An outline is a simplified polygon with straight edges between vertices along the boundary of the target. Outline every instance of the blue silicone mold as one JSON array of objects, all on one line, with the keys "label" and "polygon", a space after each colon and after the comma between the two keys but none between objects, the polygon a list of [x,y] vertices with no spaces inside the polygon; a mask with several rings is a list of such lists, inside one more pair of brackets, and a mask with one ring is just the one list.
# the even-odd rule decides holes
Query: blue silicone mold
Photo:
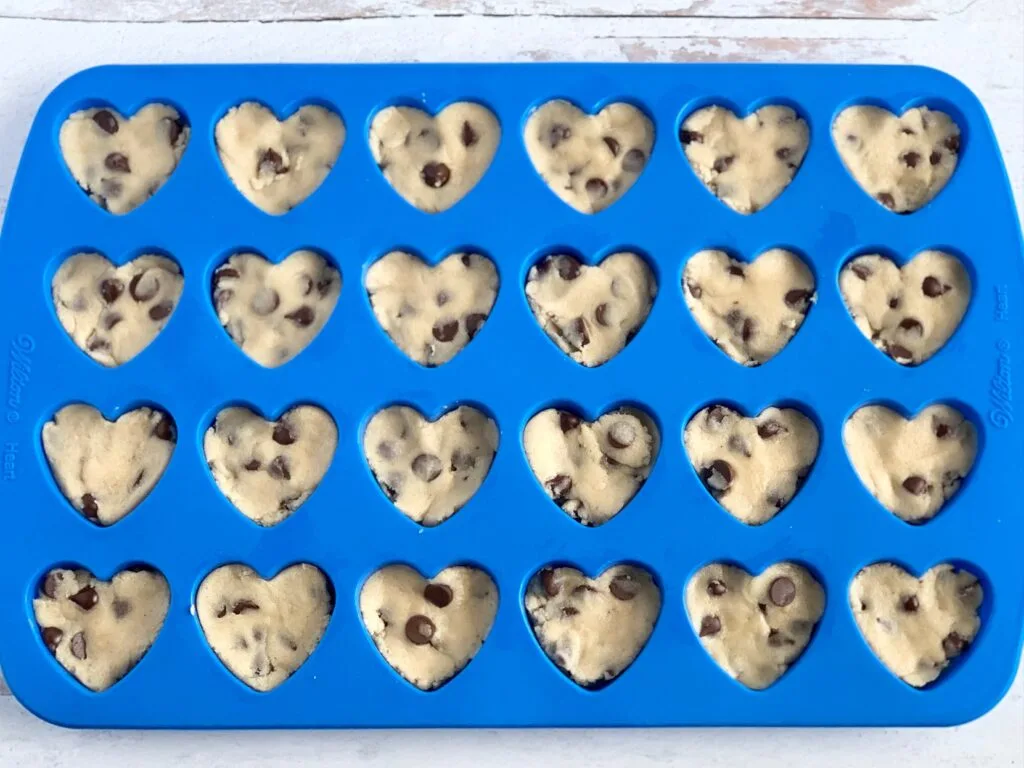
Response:
[{"label": "blue silicone mold", "polygon": [[[14,184],[0,246],[0,339],[7,362],[2,419],[4,540],[0,564],[0,658],[9,686],[26,707],[57,724],[100,727],[642,726],[647,725],[938,725],[964,722],[994,706],[1018,668],[1024,621],[1024,523],[1012,479],[1024,460],[1010,373],[1023,345],[1024,278],[1020,229],[999,151],[983,107],[966,87],[943,73],[916,67],[546,64],[542,65],[320,65],[103,67],[75,75],[50,94],[35,119]],[[697,568],[722,559],[756,572],[781,559],[808,565],[827,591],[826,611],[805,653],[772,687],[755,693],[729,678],[703,650],[684,613],[683,588]],[[207,646],[191,607],[199,582],[218,565],[244,561],[268,577],[298,561],[314,563],[329,575],[338,599],[319,647],[293,677],[269,693],[256,693],[231,675]],[[489,570],[501,591],[497,617],[486,643],[466,669],[437,691],[421,692],[399,677],[380,656],[358,618],[358,590],[372,570],[405,561],[429,576],[451,563],[470,562]],[[654,573],[664,596],[661,615],[645,649],[620,677],[596,692],[577,687],[541,652],[522,607],[526,583],[546,563],[571,563],[593,574],[620,560],[642,564]],[[62,669],[41,642],[30,605],[44,573],[55,565],[80,564],[103,578],[138,562],[160,570],[171,585],[171,604],[164,627],[141,663],[105,693],[91,693]],[[983,582],[982,630],[968,650],[935,684],[917,691],[887,672],[861,638],[847,604],[847,587],[859,568],[884,559],[919,573],[945,560],[969,567]],[[378,489],[361,451],[361,432],[372,413],[395,402],[411,403],[432,418],[459,403],[476,403],[495,418],[502,438],[490,475],[466,507],[439,527],[423,530],[399,513]],[[556,507],[530,472],[520,438],[527,419],[551,403],[571,403],[591,418],[624,401],[644,406],[660,426],[662,447],[648,482],[616,518],[598,528],[584,528]],[[735,521],[708,495],[684,455],[680,432],[693,413],[711,402],[730,402],[751,414],[782,402],[802,409],[820,426],[821,451],[804,487],[778,516],[759,528]],[[300,401],[325,407],[339,426],[339,446],[321,486],[295,514],[269,530],[251,523],[220,494],[205,466],[201,438],[220,408],[239,401],[273,417]],[[980,434],[978,459],[963,486],[934,520],[914,528],[889,513],[861,486],[842,449],[841,426],[853,410],[880,401],[910,414],[935,401],[951,402],[973,420]],[[80,400],[112,417],[139,404],[155,403],[173,414],[180,438],[165,475],[136,510],[108,529],[93,526],[60,495],[41,449],[40,428],[61,406]],[[686,309],[679,283],[684,262],[701,248],[722,247],[747,260],[776,245],[796,250],[816,273],[818,300],[791,344],[762,367],[746,369],[728,358],[702,334]],[[367,265],[399,246],[432,261],[467,247],[491,256],[502,284],[492,314],[477,337],[448,364],[428,370],[407,359],[378,327],[361,281]],[[959,253],[973,280],[973,298],[962,324],[944,348],[920,367],[902,367],[876,350],[847,317],[837,286],[838,269],[853,255],[880,250],[904,261],[926,247]],[[213,270],[236,250],[255,250],[275,261],[304,246],[319,249],[341,269],[344,283],[337,309],[313,344],[282,368],[264,369],[245,356],[219,325],[209,296]],[[547,252],[570,251],[591,263],[620,248],[645,254],[658,277],[659,293],[645,326],[620,354],[595,370],[581,367],[560,352],[535,323],[522,290],[528,268]],[[136,359],[107,370],[79,351],[57,322],[49,287],[58,264],[79,250],[98,250],[117,263],[154,249],[175,258],[186,277],[181,301],[165,330]],[[524,150],[521,127],[533,106],[562,97],[589,109],[628,99],[652,117],[657,135],[649,166],[623,199],[597,215],[580,214],[557,199],[534,171]],[[494,110],[504,130],[493,164],[476,188],[448,212],[428,216],[402,200],[376,168],[367,144],[368,122],[383,105],[412,102],[434,111],[456,100],[477,100]],[[285,216],[269,216],[247,202],[227,178],[214,149],[214,124],[231,106],[258,99],[283,116],[314,100],[339,112],[348,130],[334,171],[311,197]],[[678,125],[693,109],[713,102],[744,112],[769,102],[791,104],[811,125],[811,146],[795,179],[774,203],[752,216],[738,215],[712,196],[691,171],[678,141]],[[900,217],[876,203],[848,176],[831,141],[830,124],[841,108],[870,102],[897,111],[923,104],[949,112],[963,131],[959,166],[945,189],[922,210]],[[79,190],[60,156],[57,137],[62,120],[79,108],[108,103],[126,115],[153,101],[176,105],[193,129],[180,167],[152,199],[124,217],[106,213]]]}]

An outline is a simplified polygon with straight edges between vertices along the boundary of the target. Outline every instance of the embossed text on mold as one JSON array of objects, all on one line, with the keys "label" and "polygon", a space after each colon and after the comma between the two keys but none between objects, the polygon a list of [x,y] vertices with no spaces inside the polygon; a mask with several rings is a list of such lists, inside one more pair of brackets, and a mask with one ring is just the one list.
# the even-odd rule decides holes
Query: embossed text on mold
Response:
[{"label": "embossed text on mold", "polygon": [[1004,339],[999,339],[996,343],[997,354],[996,361],[996,371],[990,381],[989,392],[991,408],[989,414],[989,418],[993,425],[1000,428],[1004,428],[1010,425],[1013,420],[1010,342]]},{"label": "embossed text on mold", "polygon": [[[31,353],[37,348],[34,339],[25,333],[12,340],[9,355],[6,401],[6,412],[5,419],[8,424],[17,424],[20,420],[24,393],[29,383],[32,370]],[[3,480],[14,480],[18,476],[16,471],[19,448],[17,441],[5,440],[3,444]]]}]

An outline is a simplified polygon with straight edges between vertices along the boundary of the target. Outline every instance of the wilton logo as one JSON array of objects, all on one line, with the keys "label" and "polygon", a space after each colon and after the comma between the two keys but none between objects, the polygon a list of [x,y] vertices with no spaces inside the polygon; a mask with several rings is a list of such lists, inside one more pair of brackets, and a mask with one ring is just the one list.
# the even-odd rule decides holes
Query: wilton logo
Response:
[{"label": "wilton logo", "polygon": [[[29,383],[32,369],[31,354],[36,350],[36,343],[29,334],[21,334],[12,341],[10,349],[6,399],[6,422],[11,425],[16,424],[21,420],[21,410],[23,403],[23,395]],[[3,445],[3,480],[15,480],[17,476],[16,468],[19,451],[18,441],[4,440]]]},{"label": "wilton logo", "polygon": [[991,408],[989,414],[990,421],[996,428],[1005,428],[1012,424],[1013,418],[1011,372],[1010,343],[1004,338],[996,341],[996,347],[998,354],[996,360],[996,371],[991,380],[989,390]]}]

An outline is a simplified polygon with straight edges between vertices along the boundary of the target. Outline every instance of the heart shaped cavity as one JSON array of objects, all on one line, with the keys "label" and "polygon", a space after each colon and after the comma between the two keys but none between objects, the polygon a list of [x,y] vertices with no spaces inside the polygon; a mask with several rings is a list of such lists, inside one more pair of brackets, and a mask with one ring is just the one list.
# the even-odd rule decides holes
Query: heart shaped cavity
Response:
[{"label": "heart shaped cavity", "polygon": [[798,331],[816,297],[814,277],[804,262],[791,252],[776,248],[764,252],[752,262],[744,263],[719,250],[701,251],[690,258],[684,270],[683,291],[687,306],[698,325],[730,358],[747,366],[758,366],[778,354]]},{"label": "heart shaped cavity", "polygon": [[43,449],[55,480],[63,494],[75,509],[96,525],[105,526],[115,523],[134,509],[151,491],[166,469],[176,444],[177,432],[174,422],[167,413],[144,406],[124,413],[114,422],[109,421],[94,407],[75,403],[61,409],[42,428]]},{"label": "heart shaped cavity", "polygon": [[931,201],[947,183],[956,168],[960,149],[960,129],[947,114],[924,107],[910,108],[898,117],[885,109],[873,106],[862,105],[846,108],[836,118],[832,127],[833,142],[849,173],[868,195],[886,208],[898,213],[911,213]]},{"label": "heart shaped cavity", "polygon": [[553,192],[568,205],[583,213],[596,213],[612,205],[630,189],[643,171],[650,157],[654,140],[654,125],[642,111],[628,103],[611,103],[594,115],[587,114],[568,101],[553,100],[537,108],[527,120],[524,131],[524,141],[527,152],[537,172]]},{"label": "heart shaped cavity", "polygon": [[692,626],[705,650],[728,675],[749,688],[759,690],[769,687],[794,663],[808,645],[814,628],[824,612],[825,596],[821,587],[807,570],[793,563],[783,562],[768,567],[760,575],[752,576],[740,568],[722,563],[712,563],[699,570],[689,581],[686,591],[686,608]]},{"label": "heart shaped cavity", "polygon": [[400,196],[419,210],[434,213],[447,210],[464,197],[480,180],[491,164],[500,139],[500,125],[492,112],[481,105],[469,102],[457,102],[449,105],[433,116],[421,110],[408,106],[387,107],[375,115],[371,124],[369,141],[372,154],[385,178]]},{"label": "heart shaped cavity", "polygon": [[215,482],[231,503],[250,519],[262,526],[275,525],[289,516],[306,501],[321,481],[333,458],[338,436],[336,425],[328,413],[315,406],[295,406],[272,423],[245,407],[230,407],[219,412],[204,438],[204,454]]},{"label": "heart shaped cavity", "polygon": [[318,645],[332,614],[334,602],[330,584],[324,573],[313,564],[300,563],[280,571],[273,579],[265,580],[249,566],[238,564],[224,565],[210,573],[200,585],[196,595],[195,610],[205,637],[211,648],[228,670],[249,687],[262,692],[275,688],[291,676],[308,658]]},{"label": "heart shaped cavity", "polygon": [[213,278],[213,299],[220,322],[245,354],[261,365],[271,368],[283,365],[305,349],[320,332],[332,314],[339,298],[342,281],[340,273],[313,251],[301,250],[293,253],[278,264],[272,264],[260,255],[249,253],[236,254],[215,271]]},{"label": "heart shaped cavity", "polygon": [[877,347],[897,362],[904,365],[917,365],[928,359],[944,345],[958,327],[972,297],[970,278],[960,261],[949,254],[929,249],[919,253],[901,268],[884,256],[876,254],[858,256],[845,265],[840,273],[839,284],[846,306],[858,328]]},{"label": "heart shaped cavity", "polygon": [[59,141],[64,160],[79,186],[101,207],[115,214],[125,214],[135,209],[157,192],[175,170],[189,141],[190,129],[176,110],[168,105],[154,103],[145,106],[128,119],[109,107],[91,108],[72,113],[61,126]]},{"label": "heart shaped cavity", "polygon": [[76,345],[94,360],[108,367],[118,366],[133,358],[149,345],[165,326],[176,307],[183,289],[183,277],[176,263],[159,255],[142,255],[118,268],[99,253],[79,253],[66,260],[57,271],[52,281],[52,296],[59,321]]},{"label": "heart shaped cavity", "polygon": [[974,639],[980,627],[978,610],[983,598],[983,591],[977,577],[965,570],[958,570],[949,564],[940,564],[929,570],[919,579],[892,563],[877,563],[860,570],[851,583],[849,593],[850,607],[862,635],[876,656],[892,673],[912,686],[921,687],[938,678],[953,659],[961,655]]},{"label": "heart shaped cavity", "polygon": [[405,679],[423,691],[437,688],[459,673],[478,653],[493,625],[498,603],[498,588],[488,574],[481,570],[466,566],[450,566],[428,580],[406,565],[391,565],[378,570],[367,579],[360,592],[359,603],[362,620],[378,650],[390,666]]},{"label": "heart shaped cavity", "polygon": [[812,421],[795,409],[766,408],[756,417],[745,417],[724,405],[715,405],[703,409],[692,418],[684,430],[684,445],[688,458],[708,491],[730,514],[748,525],[760,525],[773,518],[795,495],[810,471],[818,453],[819,435]]},{"label": "heart shaped cavity", "polygon": [[601,365],[619,353],[637,333],[646,320],[657,292],[657,282],[645,260],[633,253],[621,252],[607,256],[598,266],[583,265],[571,255],[549,255],[529,270],[525,289],[527,298],[538,324],[557,346],[574,360],[588,367]]},{"label": "heart shaped cavity", "polygon": [[489,315],[497,295],[498,275],[493,263],[485,257],[469,253],[453,253],[434,266],[429,266],[416,256],[395,250],[374,263],[366,273],[365,284],[376,319],[397,347],[416,362],[431,367],[447,362],[469,343],[480,330]]},{"label": "heart shaped cavity", "polygon": [[661,593],[650,573],[638,566],[619,564],[610,567],[592,580],[573,567],[553,567],[541,569],[529,582],[525,596],[525,606],[532,628],[544,653],[576,683],[585,687],[596,687],[613,681],[636,659],[646,644],[660,613]]},{"label": "heart shaped cavity", "polygon": [[553,408],[542,411],[530,419],[523,432],[523,446],[531,469],[545,491],[563,511],[584,525],[597,526],[605,523],[621,511],[640,489],[652,470],[661,443],[657,427],[648,414],[636,408],[622,407],[604,414],[594,422],[587,422],[572,412]]},{"label": "heart shaped cavity", "polygon": [[469,406],[459,406],[432,422],[414,409],[406,406],[393,406],[377,412],[367,424],[363,439],[364,451],[368,464],[382,490],[400,511],[416,523],[428,527],[440,524],[461,509],[479,489],[489,470],[498,446],[498,431],[496,423],[483,413]]},{"label": "heart shaped cavity", "polygon": [[930,520],[957,490],[973,465],[977,449],[977,437],[974,425],[957,410],[947,405],[936,404],[927,407],[910,420],[884,406],[875,405],[860,407],[846,422],[843,429],[843,441],[850,461],[860,480],[885,508],[906,522],[917,524]]},{"label": "heart shaped cavity", "polygon": [[33,611],[44,643],[63,668],[91,691],[103,691],[117,682],[135,667],[154,642],[168,611],[170,594],[167,582],[159,573],[146,570],[123,570],[108,581],[99,580],[87,570],[54,569],[47,573],[38,596],[33,601]]},{"label": "heart shaped cavity", "polygon": [[321,185],[339,156],[345,137],[345,127],[339,115],[319,105],[305,105],[283,121],[263,105],[255,102],[246,102],[230,109],[218,122],[215,129],[215,140],[219,156],[227,174],[238,190],[254,205],[269,214],[280,215],[299,205]]},{"label": "heart shaped cavity", "polygon": [[789,107],[778,105],[765,106],[741,118],[725,107],[715,105],[699,109],[687,117],[681,127],[679,136],[684,152],[694,171],[712,193],[733,210],[745,214],[757,212],[775,200],[790,183],[800,167],[809,144],[809,130],[806,122]]}]

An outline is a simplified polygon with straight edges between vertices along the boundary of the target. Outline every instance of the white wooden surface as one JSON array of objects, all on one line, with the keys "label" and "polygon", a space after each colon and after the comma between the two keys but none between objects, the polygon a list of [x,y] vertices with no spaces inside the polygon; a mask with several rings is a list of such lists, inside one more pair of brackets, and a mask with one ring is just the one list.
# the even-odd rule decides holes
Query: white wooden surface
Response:
[{"label": "white wooden surface", "polygon": [[[0,153],[0,215],[4,210],[18,155],[37,105],[62,78],[89,65],[117,62],[608,60],[639,61],[817,61],[918,63],[942,68],[966,82],[986,104],[1004,153],[1020,211],[1024,195],[1024,0],[0,0],[0,132],[7,150]],[[72,732],[46,725],[23,710],[0,683],[0,766],[100,768],[115,764],[161,767],[199,765],[210,768],[264,765],[452,766],[653,766],[816,766],[876,768],[883,765],[998,768],[1024,765],[1024,666],[1007,696],[990,714],[965,727],[937,730],[760,730],[365,732],[263,733]]]}]

